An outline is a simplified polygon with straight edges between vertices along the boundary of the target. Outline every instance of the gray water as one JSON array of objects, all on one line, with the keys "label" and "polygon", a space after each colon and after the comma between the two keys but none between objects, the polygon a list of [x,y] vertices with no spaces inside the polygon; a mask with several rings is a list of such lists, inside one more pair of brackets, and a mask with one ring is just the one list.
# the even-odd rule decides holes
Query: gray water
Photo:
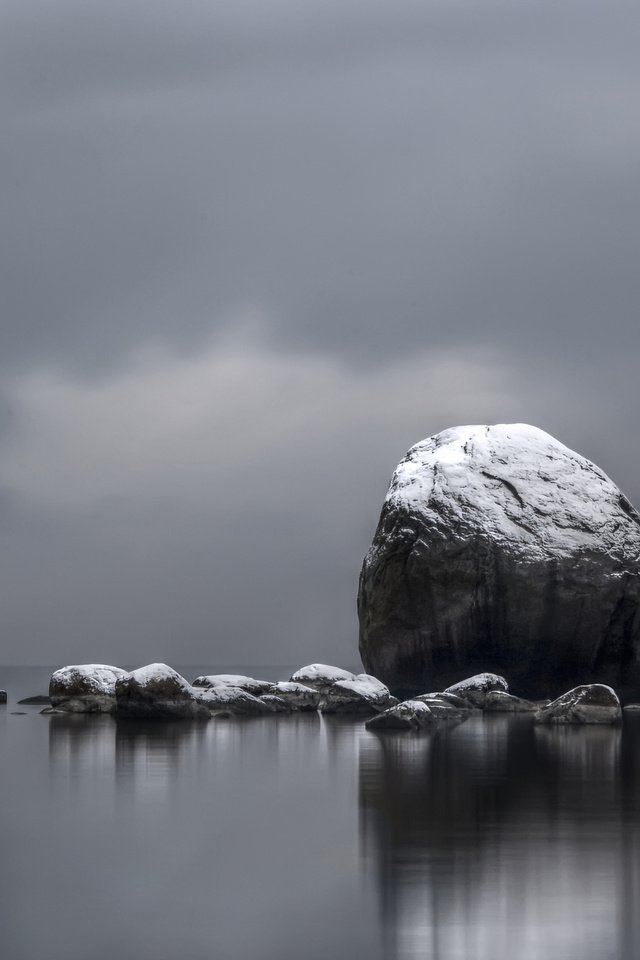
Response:
[{"label": "gray water", "polygon": [[[38,707],[15,706],[19,697],[46,691],[47,668],[0,668],[0,686],[10,690],[10,704],[0,709],[0,955],[7,960],[105,960],[118,957],[134,960],[327,960],[365,957],[369,960],[633,960],[640,956],[640,718],[629,717],[622,728],[541,729],[525,718],[487,717],[419,736],[368,734],[361,721],[306,715],[235,721],[143,723],[88,716],[41,716]],[[263,668],[242,671],[269,676]]]}]

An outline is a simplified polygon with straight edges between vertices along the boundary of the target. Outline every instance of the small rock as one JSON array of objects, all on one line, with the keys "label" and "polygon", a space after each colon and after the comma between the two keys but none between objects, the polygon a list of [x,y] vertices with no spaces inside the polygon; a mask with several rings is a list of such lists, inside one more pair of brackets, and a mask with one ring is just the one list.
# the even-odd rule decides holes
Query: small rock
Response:
[{"label": "small rock", "polygon": [[224,686],[228,686],[243,690],[257,697],[263,694],[272,692],[274,685],[269,682],[242,675],[219,674],[217,675],[209,675],[197,677],[191,685],[195,687],[214,688]]},{"label": "small rock", "polygon": [[138,669],[117,679],[115,684],[116,706],[117,717],[153,719],[208,719],[211,715],[209,708],[201,700],[203,693],[195,689],[179,674],[166,664],[154,663]]},{"label": "small rock", "polygon": [[0,690],[0,705],[8,703],[7,702],[7,692],[3,690]]},{"label": "small rock", "polygon": [[50,704],[50,700],[49,696],[43,695],[35,695],[37,696],[26,697],[16,702],[20,705],[46,705]]},{"label": "small rock", "polygon": [[91,713],[96,712],[113,712],[115,708],[115,686],[116,680],[127,676],[126,671],[113,666],[101,664],[82,664],[66,666],[55,671],[50,678],[49,689],[49,700],[51,705],[67,712]]},{"label": "small rock", "polygon": [[484,709],[488,694],[497,691],[508,692],[508,685],[506,680],[501,676],[491,673],[481,673],[447,687],[443,693],[453,694],[466,700],[475,706]]},{"label": "small rock", "polygon": [[501,690],[495,690],[487,693],[484,708],[485,712],[504,713],[534,713],[540,709],[540,701],[536,702],[514,696]]},{"label": "small rock", "polygon": [[636,712],[640,712],[640,704],[635,703],[631,703],[624,706],[622,711],[631,713]]},{"label": "small rock", "polygon": [[535,723],[582,723],[586,724],[597,723],[615,723],[620,721],[622,717],[620,702],[615,692],[611,687],[601,684],[588,684],[575,687],[547,705],[538,710],[534,717]]},{"label": "small rock", "polygon": [[417,696],[413,699],[427,704],[432,713],[439,719],[450,720],[463,720],[468,718],[470,714],[478,712],[473,706],[461,700],[461,705],[457,705],[452,703],[447,699],[431,694]]},{"label": "small rock", "polygon": [[434,724],[436,719],[429,706],[423,701],[412,699],[395,705],[367,721],[365,725],[368,730],[419,730]]},{"label": "small rock", "polygon": [[326,693],[337,681],[347,681],[355,679],[355,674],[340,668],[329,665],[314,663],[301,668],[292,675],[290,680],[319,691],[321,693]]},{"label": "small rock", "polygon": [[350,680],[339,680],[326,690],[320,702],[320,710],[324,713],[357,714],[367,714],[385,711],[390,707],[396,705],[398,701],[390,693],[387,687],[375,678],[365,674],[361,674]]},{"label": "small rock", "polygon": [[274,692],[275,696],[282,699],[291,709],[299,711],[317,711],[320,702],[321,694],[316,690],[303,684],[290,681],[288,682],[279,682],[274,685]]}]

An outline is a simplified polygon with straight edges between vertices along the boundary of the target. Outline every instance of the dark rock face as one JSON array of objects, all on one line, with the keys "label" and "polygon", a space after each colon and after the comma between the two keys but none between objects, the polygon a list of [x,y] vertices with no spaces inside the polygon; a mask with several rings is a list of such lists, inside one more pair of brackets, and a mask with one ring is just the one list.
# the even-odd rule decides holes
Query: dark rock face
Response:
[{"label": "dark rock face", "polygon": [[555,695],[573,684],[598,681],[613,685],[625,693],[640,692],[640,516],[616,486],[599,468],[535,427],[516,424],[452,428],[413,446],[394,474],[372,545],[363,564],[359,588],[360,650],[365,669],[402,694],[442,688],[474,672],[491,671],[508,675],[517,692],[533,696]]}]

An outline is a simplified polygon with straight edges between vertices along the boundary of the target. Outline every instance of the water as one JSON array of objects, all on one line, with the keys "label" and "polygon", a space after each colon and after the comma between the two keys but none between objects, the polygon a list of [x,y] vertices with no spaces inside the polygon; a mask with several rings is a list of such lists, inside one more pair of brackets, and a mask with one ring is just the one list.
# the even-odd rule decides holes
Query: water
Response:
[{"label": "water", "polygon": [[108,717],[40,716],[38,707],[17,707],[16,698],[46,690],[47,669],[0,670],[0,685],[9,688],[12,703],[0,710],[0,953],[9,960],[105,960],[117,957],[135,960],[327,960],[363,957],[376,960],[636,960],[640,953],[640,717],[628,717],[623,728],[536,729],[526,717],[486,717],[421,736],[367,734],[361,721],[304,715],[202,724],[117,722]]}]

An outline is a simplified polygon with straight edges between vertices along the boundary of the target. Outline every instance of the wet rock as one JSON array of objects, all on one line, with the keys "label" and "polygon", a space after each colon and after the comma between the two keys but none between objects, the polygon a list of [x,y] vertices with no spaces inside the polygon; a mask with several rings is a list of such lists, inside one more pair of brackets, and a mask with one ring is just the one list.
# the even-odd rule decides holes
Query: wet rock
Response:
[{"label": "wet rock", "polygon": [[209,719],[211,711],[201,700],[202,692],[195,689],[179,674],[166,664],[154,663],[133,671],[117,679],[115,684],[116,706],[117,717],[149,719]]},{"label": "wet rock", "polygon": [[640,516],[617,486],[595,465],[537,428],[521,424],[454,427],[413,446],[394,473],[372,545],[363,563],[359,590],[360,650],[365,669],[385,682],[393,692],[416,692],[449,685],[456,677],[482,669],[509,675],[512,684],[534,697],[586,681],[603,682],[622,690],[640,690]]},{"label": "wet rock", "polygon": [[423,701],[415,699],[402,702],[373,717],[366,722],[365,727],[370,730],[407,730],[414,731],[426,728],[436,723],[436,717],[427,704]]},{"label": "wet rock", "polygon": [[387,687],[377,679],[366,674],[360,674],[349,680],[339,680],[335,682],[322,694],[320,702],[320,710],[324,713],[357,714],[369,714],[384,711],[398,702],[390,693]]},{"label": "wet rock", "polygon": [[81,713],[107,712],[112,713],[115,709],[115,684],[118,679],[127,676],[127,672],[115,666],[100,664],[82,664],[66,666],[55,671],[50,678],[48,703],[64,712]]},{"label": "wet rock", "polygon": [[535,722],[552,724],[573,723],[593,724],[598,723],[617,723],[622,719],[622,712],[620,702],[615,692],[611,687],[601,684],[589,684],[575,687],[540,709],[534,716]]}]

